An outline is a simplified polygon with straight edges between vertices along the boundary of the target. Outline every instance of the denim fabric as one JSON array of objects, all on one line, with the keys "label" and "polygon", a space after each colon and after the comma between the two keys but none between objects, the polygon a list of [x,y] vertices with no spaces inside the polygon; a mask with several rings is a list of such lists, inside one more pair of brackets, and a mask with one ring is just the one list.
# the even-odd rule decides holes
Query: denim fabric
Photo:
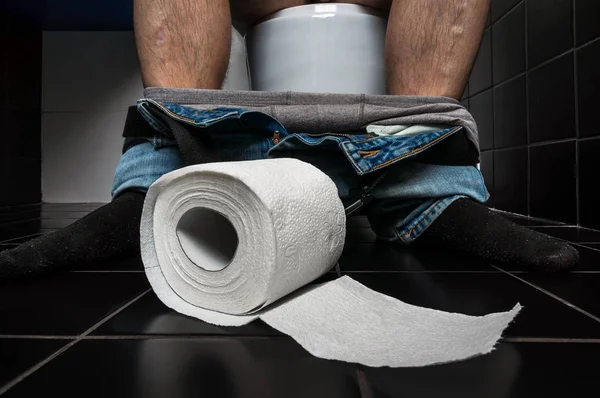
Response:
[{"label": "denim fabric", "polygon": [[145,190],[162,175],[183,166],[183,160],[167,129],[146,109],[152,106],[173,118],[198,128],[198,134],[206,134],[218,149],[220,159],[224,161],[252,160],[281,157],[293,157],[315,165],[330,177],[337,185],[339,195],[346,207],[364,195],[364,188],[377,181],[369,195],[371,202],[365,209],[375,232],[382,238],[409,244],[415,239],[456,199],[466,196],[484,203],[488,196],[481,174],[475,166],[445,166],[419,163],[415,157],[453,134],[460,133],[462,127],[453,127],[411,136],[376,136],[367,134],[365,130],[342,133],[290,133],[275,119],[261,112],[222,107],[209,110],[199,110],[175,104],[157,102],[147,99],[138,101],[138,107],[144,117],[158,132],[154,143],[147,142],[129,148],[123,155],[116,171],[113,197],[127,189]]}]

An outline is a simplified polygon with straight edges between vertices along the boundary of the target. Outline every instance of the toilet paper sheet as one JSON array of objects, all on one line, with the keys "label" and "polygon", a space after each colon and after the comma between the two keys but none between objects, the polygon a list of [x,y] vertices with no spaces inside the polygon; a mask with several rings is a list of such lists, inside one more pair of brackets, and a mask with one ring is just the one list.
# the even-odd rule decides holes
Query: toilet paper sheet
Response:
[{"label": "toilet paper sheet", "polygon": [[369,366],[421,366],[458,360],[490,352],[506,327],[521,309],[518,303],[511,311],[478,317],[450,313],[414,306],[374,291],[346,276],[320,285],[309,284],[332,268],[341,254],[345,237],[345,215],[335,184],[317,168],[295,159],[270,159],[246,162],[213,163],[186,167],[163,176],[149,189],[144,206],[141,228],[141,246],[146,275],[159,299],[176,311],[216,325],[241,326],[259,318],[276,329],[291,336],[313,355],[323,358],[359,363]]}]

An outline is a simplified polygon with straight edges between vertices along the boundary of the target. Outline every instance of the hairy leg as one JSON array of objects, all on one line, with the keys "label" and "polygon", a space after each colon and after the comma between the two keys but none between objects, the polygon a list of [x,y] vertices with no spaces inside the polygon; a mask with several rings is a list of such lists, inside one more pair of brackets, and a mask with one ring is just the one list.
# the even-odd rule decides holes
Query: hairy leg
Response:
[{"label": "hairy leg", "polygon": [[220,89],[224,79],[229,60],[231,41],[231,21],[229,0],[134,0],[134,30],[143,81],[146,87],[151,86],[186,88]]},{"label": "hairy leg", "polygon": [[399,95],[415,95],[444,96],[459,99],[466,85],[481,39],[489,9],[490,0],[394,0],[391,9],[388,24],[386,40],[386,63],[388,74],[388,86],[390,94]]}]

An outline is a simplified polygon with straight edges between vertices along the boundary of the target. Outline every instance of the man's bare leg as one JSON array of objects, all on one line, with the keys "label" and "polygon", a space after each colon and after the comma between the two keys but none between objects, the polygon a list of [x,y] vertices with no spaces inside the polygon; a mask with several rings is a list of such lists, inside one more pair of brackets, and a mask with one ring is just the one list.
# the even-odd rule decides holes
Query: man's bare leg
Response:
[{"label": "man's bare leg", "polygon": [[149,86],[188,88],[219,89],[224,79],[229,60],[231,41],[231,18],[228,0],[134,0],[134,30],[144,85]]},{"label": "man's bare leg", "polygon": [[479,46],[489,10],[490,0],[394,0],[391,9],[388,24],[386,42],[386,64],[388,72],[388,86],[390,94],[399,95],[416,95],[443,96],[459,99],[465,87]]},{"label": "man's bare leg", "polygon": [[[386,39],[386,64],[388,72],[388,87],[391,95],[443,96],[459,99],[467,82],[481,39],[489,9],[490,0],[394,0],[391,8]],[[530,270],[568,270],[578,262],[578,252],[567,244],[513,223],[496,213],[470,199],[459,199],[453,203],[431,224],[417,242],[429,246],[446,246],[452,250],[484,259],[497,265],[508,264]]]}]

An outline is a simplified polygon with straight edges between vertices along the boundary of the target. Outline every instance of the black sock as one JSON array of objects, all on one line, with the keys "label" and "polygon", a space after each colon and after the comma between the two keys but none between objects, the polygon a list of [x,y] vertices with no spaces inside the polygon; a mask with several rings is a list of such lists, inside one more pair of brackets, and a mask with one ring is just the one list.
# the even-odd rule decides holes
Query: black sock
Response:
[{"label": "black sock", "polygon": [[476,256],[497,265],[511,264],[523,267],[529,270],[557,271],[570,269],[579,261],[579,255],[576,249],[564,242],[513,223],[497,213],[470,199],[460,199],[451,204],[432,224],[419,238],[417,242],[431,246],[438,245],[444,246],[454,251]]},{"label": "black sock", "polygon": [[139,232],[141,216],[145,195],[137,192],[125,192],[110,203],[100,208],[65,228],[42,236],[27,242],[11,250],[0,252],[0,283],[28,276],[54,273],[71,269],[82,264],[91,264],[120,257],[133,256],[139,253],[140,249]]}]

